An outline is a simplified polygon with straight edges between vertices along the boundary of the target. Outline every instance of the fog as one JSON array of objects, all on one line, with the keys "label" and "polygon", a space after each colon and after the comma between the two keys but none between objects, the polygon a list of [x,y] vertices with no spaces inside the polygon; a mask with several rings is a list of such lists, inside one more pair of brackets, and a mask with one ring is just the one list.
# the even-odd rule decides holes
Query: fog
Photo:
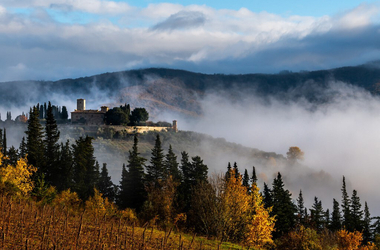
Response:
[{"label": "fog", "polygon": [[[322,200],[324,208],[331,208],[333,198],[340,202],[342,175],[346,177],[349,195],[356,188],[363,204],[367,201],[372,215],[380,215],[380,196],[377,194],[380,156],[380,132],[380,99],[361,89],[342,82],[330,81],[327,89],[313,86],[313,91],[324,98],[324,103],[310,102],[303,98],[293,98],[301,95],[305,88],[288,90],[288,93],[273,97],[246,94],[237,88],[228,92],[210,91],[204,95],[196,97],[201,109],[202,116],[197,118],[166,111],[155,116],[153,121],[164,120],[169,121],[178,120],[179,129],[205,133],[205,139],[195,148],[186,145],[178,150],[186,150],[190,156],[200,155],[208,166],[210,174],[225,172],[228,162],[237,162],[240,170],[248,169],[250,173],[255,165],[259,179],[259,184],[261,189],[264,181],[271,185],[278,170],[282,173],[286,187],[293,193],[293,199],[297,198],[300,189],[302,189],[306,204],[310,208],[315,196]],[[27,112],[30,106],[35,105],[34,100],[46,101],[50,100],[54,105],[67,106],[69,113],[76,108],[76,98],[86,98],[87,109],[97,109],[104,104],[116,106],[125,101],[133,107],[140,106],[139,98],[127,96],[128,100],[120,100],[118,96],[111,97],[94,87],[90,93],[85,93],[81,96],[67,96],[54,93],[34,96],[30,92],[30,100],[21,107],[8,105],[0,107],[3,121],[7,110],[12,112],[12,119],[23,112]],[[102,154],[96,151],[99,164],[106,162],[114,183],[119,184],[122,163],[127,161],[127,152],[109,152]],[[289,165],[285,159],[286,153],[291,146],[299,146],[305,153],[305,159],[294,166]],[[17,148],[25,131],[25,126],[7,130],[8,146],[13,145]],[[260,150],[273,153],[273,157],[255,155]],[[105,148],[100,141],[96,140],[96,149]],[[220,139],[208,140],[206,134]],[[236,143],[236,145],[230,144],[226,150],[226,141]],[[163,145],[166,151],[169,143],[164,140]],[[127,88],[129,79],[123,79]],[[62,141],[71,137],[62,135]],[[144,104],[148,105],[147,100],[143,100]],[[179,161],[180,156],[177,151]]]},{"label": "fog", "polygon": [[[285,156],[290,146],[299,146],[305,153],[305,160],[300,162],[306,169],[312,169],[313,174],[305,175],[300,168],[295,169],[285,167],[279,171],[284,175],[285,184],[293,193],[293,198],[297,198],[299,190],[301,188],[309,208],[315,196],[322,199],[324,207],[331,207],[333,197],[340,202],[342,176],[344,175],[348,184],[348,191],[350,195],[353,189],[357,190],[363,204],[367,201],[372,213],[380,214],[380,197],[377,192],[379,186],[378,182],[380,157],[380,99],[363,90],[344,83],[331,81],[328,88],[320,92],[332,97],[327,103],[321,104],[311,103],[302,98],[297,101],[282,101],[275,97],[267,98],[256,96],[245,96],[241,93],[239,101],[228,101],[225,93],[209,93],[201,102],[204,115],[202,119],[192,122],[180,121],[181,129],[197,131],[217,137],[222,137],[229,141],[239,143],[252,148],[279,153]],[[268,183],[272,183],[274,177],[272,172]],[[219,170],[225,172],[225,165]],[[267,171],[259,168],[257,172]],[[234,160],[239,163],[239,159]]]}]

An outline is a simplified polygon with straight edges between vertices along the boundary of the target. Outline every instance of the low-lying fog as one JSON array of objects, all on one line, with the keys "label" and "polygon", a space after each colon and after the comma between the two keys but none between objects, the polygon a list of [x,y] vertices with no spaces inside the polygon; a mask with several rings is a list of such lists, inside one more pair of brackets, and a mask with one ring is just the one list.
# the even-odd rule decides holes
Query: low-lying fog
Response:
[{"label": "low-lying fog", "polygon": [[[315,195],[321,199],[325,208],[332,206],[332,196],[340,202],[342,176],[344,175],[348,184],[348,192],[352,195],[352,189],[356,189],[364,207],[364,201],[368,201],[371,212],[380,215],[380,196],[378,193],[380,168],[380,98],[371,96],[367,91],[339,82],[331,82],[329,89],[323,91],[327,95],[335,95],[330,102],[320,105],[311,104],[303,99],[296,102],[280,101],[275,98],[264,99],[259,96],[242,96],[240,101],[229,102],[223,95],[210,93],[202,102],[204,117],[196,122],[180,121],[181,129],[197,131],[217,137],[224,137],[228,141],[239,143],[254,148],[266,151],[280,153],[285,156],[290,146],[299,146],[305,153],[305,158],[302,164],[316,171],[316,175],[320,175],[319,186],[305,180],[293,169],[281,170],[286,177],[285,184],[293,193],[293,197],[297,198],[300,187],[310,208]],[[331,178],[327,178],[323,171],[331,174]],[[269,178],[271,184],[273,178]]]}]

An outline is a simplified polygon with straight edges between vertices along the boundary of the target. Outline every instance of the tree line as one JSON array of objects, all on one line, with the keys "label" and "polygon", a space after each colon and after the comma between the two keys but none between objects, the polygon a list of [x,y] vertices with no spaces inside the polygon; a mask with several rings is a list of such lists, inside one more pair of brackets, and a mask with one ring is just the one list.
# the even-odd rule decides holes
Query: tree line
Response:
[{"label": "tree line", "polygon": [[[291,194],[285,187],[281,173],[277,173],[271,186],[265,183],[262,192],[258,189],[256,170],[254,166],[250,175],[247,169],[240,173],[237,163],[227,165],[226,174],[209,177],[207,166],[199,156],[190,157],[187,152],[182,152],[179,162],[170,145],[165,155],[158,133],[149,160],[140,156],[138,145],[138,135],[134,134],[134,143],[128,155],[128,162],[122,166],[122,173],[119,185],[112,183],[106,164],[101,167],[94,157],[93,138],[87,136],[78,138],[71,146],[69,141],[59,143],[60,134],[50,101],[47,106],[45,124],[41,124],[39,105],[30,108],[27,132],[18,149],[12,147],[7,150],[6,131],[1,131],[0,142],[1,154],[7,156],[1,159],[0,166],[18,166],[26,168],[26,162],[35,169],[31,178],[34,187],[30,191],[35,200],[52,200],[57,193],[69,190],[78,194],[79,198],[85,201],[94,196],[98,190],[104,198],[115,204],[122,210],[131,209],[142,222],[153,221],[163,228],[171,227],[174,223],[181,230],[217,238],[221,241],[231,241],[258,248],[270,248],[276,245],[279,249],[323,249],[322,244],[329,235],[333,234],[335,241],[342,245],[350,243],[354,236],[365,244],[379,241],[380,229],[380,218],[372,218],[366,202],[363,210],[356,189],[349,198],[346,187],[345,179],[343,176],[341,205],[334,199],[332,212],[323,209],[321,201],[316,197],[310,210],[305,207],[302,190],[294,203]],[[291,147],[287,155],[289,161],[295,161],[303,157],[303,153],[298,147]],[[321,247],[309,248],[302,248],[297,241],[302,234],[302,242]],[[9,175],[0,175],[3,180]],[[54,185],[56,192],[51,191]],[[21,161],[24,157],[28,161]]]}]

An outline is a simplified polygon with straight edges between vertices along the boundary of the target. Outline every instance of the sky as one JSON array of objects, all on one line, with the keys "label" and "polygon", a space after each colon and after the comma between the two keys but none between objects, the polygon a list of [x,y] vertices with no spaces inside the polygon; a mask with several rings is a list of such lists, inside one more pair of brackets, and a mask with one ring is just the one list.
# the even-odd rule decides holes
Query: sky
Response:
[{"label": "sky", "polygon": [[167,67],[205,73],[241,74],[246,73],[275,73],[285,70],[295,71],[324,69],[362,64],[380,59],[379,1],[306,1],[301,0],[281,1],[277,0],[263,1],[171,1],[73,0],[0,0],[0,81],[27,80],[56,80],[64,78],[73,78],[109,72],[150,67]]}]

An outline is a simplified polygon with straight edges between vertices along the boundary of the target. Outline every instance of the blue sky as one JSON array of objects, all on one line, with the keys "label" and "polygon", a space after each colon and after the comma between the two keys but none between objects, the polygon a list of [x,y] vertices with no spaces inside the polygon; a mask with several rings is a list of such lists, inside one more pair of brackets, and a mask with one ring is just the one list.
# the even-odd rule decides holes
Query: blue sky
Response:
[{"label": "blue sky", "polygon": [[[194,4],[199,5],[206,5],[218,9],[232,9],[237,10],[243,7],[255,12],[259,12],[263,11],[283,15],[302,15],[315,16],[332,15],[348,9],[354,8],[364,2],[363,1],[355,0],[345,0],[347,1],[339,0],[335,1],[321,0],[317,1],[293,0],[282,1],[284,0],[269,0],[265,1],[261,0],[251,0],[249,1],[245,0],[223,1],[205,1],[185,0],[180,1],[164,1],[170,3],[179,3],[183,5],[190,5]],[[117,2],[126,2],[134,6],[145,7],[153,3],[160,3],[163,1],[145,0],[140,0],[129,1],[117,0]],[[367,3],[375,3],[380,1],[375,1],[364,1]]]},{"label": "blue sky", "polygon": [[161,67],[176,68],[205,73],[239,74],[244,73],[274,73],[284,70],[315,70],[352,65],[356,65],[380,59],[379,1],[303,1],[299,0],[287,1],[191,1],[187,0],[179,2],[165,1],[56,0],[1,0],[0,6],[0,81],[22,80],[27,79],[52,80],[85,76],[107,72],[149,67]]}]

